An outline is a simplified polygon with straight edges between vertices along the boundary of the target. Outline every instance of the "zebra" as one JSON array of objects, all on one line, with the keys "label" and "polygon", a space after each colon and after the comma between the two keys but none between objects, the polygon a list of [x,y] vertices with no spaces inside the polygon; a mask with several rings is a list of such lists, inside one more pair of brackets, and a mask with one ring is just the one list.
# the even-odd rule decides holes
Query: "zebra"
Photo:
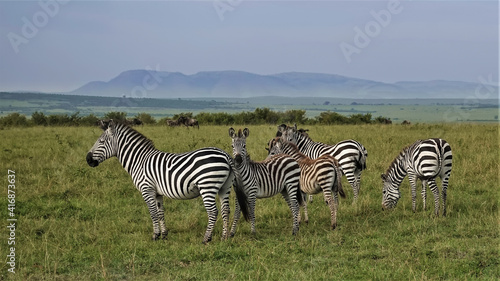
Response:
[{"label": "zebra", "polygon": [[235,173],[240,182],[241,189],[235,188],[237,196],[239,192],[244,193],[245,196],[238,196],[235,207],[235,212],[230,235],[234,236],[241,211],[246,219],[250,221],[252,234],[255,234],[255,204],[257,198],[267,198],[275,195],[281,193],[291,210],[293,218],[293,226],[292,234],[297,235],[299,228],[298,218],[299,214],[299,204],[302,204],[302,195],[299,187],[300,167],[298,163],[291,157],[287,155],[281,155],[259,162],[252,161],[246,149],[246,139],[249,135],[249,128],[237,132],[231,127],[229,130],[229,135],[232,139],[232,147],[235,166]]},{"label": "zebra", "polygon": [[89,166],[95,167],[108,158],[116,156],[123,167],[131,176],[134,184],[141,193],[148,207],[153,225],[153,240],[166,239],[168,232],[165,225],[163,203],[163,196],[174,199],[191,199],[201,196],[208,216],[208,225],[203,240],[205,244],[211,241],[213,229],[217,219],[218,211],[216,204],[216,195],[219,195],[223,224],[222,239],[226,239],[228,234],[229,218],[229,198],[230,188],[234,178],[234,164],[230,155],[221,149],[215,148],[202,148],[194,151],[178,154],[163,152],[155,148],[153,142],[137,131],[124,124],[109,120],[109,122],[101,122],[102,134],[87,154],[86,159]]},{"label": "zebra", "polygon": [[412,203],[412,211],[416,212],[416,183],[419,178],[422,183],[422,189],[421,193],[423,200],[423,211],[426,207],[426,186],[428,185],[434,196],[435,205],[434,214],[439,217],[439,189],[435,180],[438,175],[442,181],[443,216],[446,216],[446,203],[447,189],[452,167],[452,152],[451,147],[445,140],[438,138],[433,138],[424,140],[418,140],[414,143],[404,148],[391,164],[386,173],[381,175],[383,182],[383,194],[382,205],[383,209],[389,209],[395,207],[400,197],[399,186],[407,174],[411,185]]},{"label": "zebra", "polygon": [[278,126],[277,137],[281,137],[282,139],[296,144],[300,151],[312,159],[316,159],[322,155],[330,155],[337,159],[340,165],[342,172],[346,177],[352,188],[354,196],[353,203],[357,201],[358,195],[360,188],[361,172],[366,169],[366,159],[368,155],[366,148],[360,143],[351,139],[342,141],[334,145],[330,145],[319,142],[314,142],[303,129],[297,129],[296,123],[293,127],[283,124]]},{"label": "zebra", "polygon": [[[301,169],[300,178],[300,187],[301,191],[307,194],[316,194],[322,191],[326,202],[330,208],[331,216],[331,229],[334,230],[337,224],[336,216],[337,218],[338,201],[337,192],[341,197],[345,198],[345,194],[342,187],[341,180],[342,174],[337,160],[333,157],[329,155],[323,155],[316,159],[312,159],[301,153],[295,144],[285,141],[278,137],[269,141],[269,146],[267,149],[269,153],[267,157],[272,157],[279,154],[287,154],[293,157],[298,163]],[[307,205],[305,199],[303,203],[306,224],[308,222]]]}]

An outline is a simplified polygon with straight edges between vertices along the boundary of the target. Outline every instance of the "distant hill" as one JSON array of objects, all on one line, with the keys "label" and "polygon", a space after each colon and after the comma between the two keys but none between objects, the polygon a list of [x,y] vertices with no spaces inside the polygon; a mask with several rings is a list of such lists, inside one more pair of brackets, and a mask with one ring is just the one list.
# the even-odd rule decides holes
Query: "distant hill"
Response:
[{"label": "distant hill", "polygon": [[[84,95],[89,96],[171,98],[241,98],[264,96],[302,97],[326,97],[364,99],[390,99],[463,98],[473,96],[479,84],[466,82],[452,81],[438,81],[408,82],[386,83],[331,74],[291,72],[268,75],[262,75],[240,71],[210,71],[187,75],[177,72],[138,70],[128,70],[107,82],[101,81],[90,82],[67,94]],[[498,87],[495,86],[497,94],[490,97],[495,99],[498,95]]]}]

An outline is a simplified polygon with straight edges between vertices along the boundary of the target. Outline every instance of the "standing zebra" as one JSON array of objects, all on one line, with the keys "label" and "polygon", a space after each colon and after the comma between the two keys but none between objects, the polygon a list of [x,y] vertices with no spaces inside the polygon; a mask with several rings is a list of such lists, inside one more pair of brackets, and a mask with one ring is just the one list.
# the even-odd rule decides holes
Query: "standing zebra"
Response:
[{"label": "standing zebra", "polygon": [[175,199],[191,199],[201,196],[208,215],[208,225],[202,242],[207,243],[212,240],[212,234],[218,213],[215,197],[218,193],[221,206],[221,210],[223,221],[223,239],[227,238],[229,221],[229,194],[234,175],[232,158],[225,152],[217,148],[205,148],[181,154],[168,153],[157,150],[152,142],[140,133],[126,125],[112,121],[102,122],[101,127],[104,131],[86,156],[87,162],[91,167],[95,167],[108,158],[116,156],[124,168],[131,176],[136,187],[141,193],[149,209],[153,225],[153,241],[161,237],[165,239],[167,235],[167,230],[165,225],[163,203],[163,196]]},{"label": "standing zebra", "polygon": [[296,124],[292,127],[283,124],[278,127],[278,131],[276,136],[280,136],[282,139],[296,144],[300,151],[312,159],[316,159],[322,155],[330,155],[337,159],[344,175],[345,175],[353,190],[354,196],[353,203],[357,200],[360,187],[361,172],[366,169],[366,159],[368,155],[365,146],[354,140],[344,140],[332,146],[327,144],[312,141],[310,137],[302,129],[298,130]]},{"label": "standing zebra", "polygon": [[251,222],[251,231],[255,234],[255,204],[257,198],[266,198],[281,193],[291,210],[293,218],[293,235],[297,234],[299,227],[298,219],[299,213],[299,206],[302,202],[302,195],[299,186],[300,168],[298,163],[291,157],[287,155],[281,155],[259,162],[252,161],[246,150],[246,139],[249,134],[248,128],[240,130],[236,133],[234,129],[230,127],[229,134],[232,139],[233,156],[235,157],[235,173],[241,184],[237,185],[242,187],[242,190],[236,188],[236,193],[243,192],[246,196],[239,196],[236,202],[234,218],[231,230],[231,236],[235,236],[236,226],[240,216],[240,209],[243,213],[244,217]]},{"label": "standing zebra", "polygon": [[443,216],[446,216],[446,195],[448,183],[452,168],[452,151],[450,146],[445,140],[438,138],[424,140],[418,140],[414,143],[403,149],[391,164],[386,173],[381,175],[383,182],[383,196],[382,205],[384,209],[387,209],[395,207],[400,197],[399,186],[407,174],[411,185],[412,203],[412,209],[414,213],[416,209],[416,185],[417,179],[421,179],[422,187],[423,208],[425,211],[426,203],[426,190],[427,182],[434,196],[435,206],[434,212],[437,217],[439,214],[439,189],[435,180],[438,175],[442,181]]},{"label": "standing zebra", "polygon": [[[298,163],[301,169],[300,178],[300,187],[301,191],[307,194],[316,194],[322,191],[326,202],[330,208],[331,216],[331,230],[335,229],[337,224],[337,215],[338,201],[337,192],[345,199],[345,194],[342,188],[341,179],[342,174],[337,160],[333,157],[329,155],[323,155],[314,160],[301,153],[295,144],[283,140],[278,137],[269,141],[269,153],[268,157],[272,157],[279,154],[287,154],[294,158]],[[307,203],[304,199],[303,204],[306,224],[308,222]]]}]

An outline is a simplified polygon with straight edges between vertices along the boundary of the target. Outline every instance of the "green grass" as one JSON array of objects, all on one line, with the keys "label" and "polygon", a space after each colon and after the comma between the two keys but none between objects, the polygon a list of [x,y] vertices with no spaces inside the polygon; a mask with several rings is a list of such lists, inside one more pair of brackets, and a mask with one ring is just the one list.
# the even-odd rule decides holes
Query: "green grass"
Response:
[{"label": "green grass", "polygon": [[[7,169],[16,170],[16,274],[7,273],[8,266],[5,262],[0,265],[0,279],[27,280],[340,280],[434,280],[442,279],[461,280],[496,280],[500,277],[498,204],[499,138],[498,125],[417,124],[409,126],[394,125],[390,126],[367,125],[361,126],[311,126],[309,133],[314,140],[330,143],[352,138],[364,144],[368,151],[368,169],[363,173],[360,200],[352,206],[352,190],[344,178],[343,182],[348,198],[341,201],[338,216],[338,230],[329,231],[329,211],[319,194],[309,206],[309,225],[301,225],[298,237],[291,237],[291,213],[281,197],[257,200],[256,217],[257,235],[251,236],[249,223],[241,222],[235,237],[226,241],[220,241],[222,227],[220,218],[215,228],[214,239],[209,245],[201,245],[208,218],[200,198],[184,201],[165,199],[166,224],[170,231],[167,241],[151,241],[152,225],[146,205],[127,174],[115,158],[106,161],[96,168],[90,168],[85,161],[86,154],[102,131],[95,127],[54,127],[8,128],[0,131],[0,165],[3,176],[3,197],[0,201],[0,218],[7,225]],[[448,195],[448,214],[446,218],[433,216],[432,195],[428,194],[428,208],[423,212],[421,198],[417,196],[417,213],[412,212],[408,179],[401,186],[402,199],[393,211],[381,211],[381,175],[403,147],[417,139],[441,136],[452,145],[454,160]],[[136,128],[155,142],[157,148],[171,152],[181,152],[205,146],[217,146],[231,153],[228,127],[216,126],[194,129],[145,126]],[[276,133],[276,126],[251,126],[247,147],[253,159],[260,160],[266,157],[265,144]],[[8,253],[7,231],[4,227],[0,250],[5,260]],[[231,211],[234,207],[234,194],[231,195]]]}]

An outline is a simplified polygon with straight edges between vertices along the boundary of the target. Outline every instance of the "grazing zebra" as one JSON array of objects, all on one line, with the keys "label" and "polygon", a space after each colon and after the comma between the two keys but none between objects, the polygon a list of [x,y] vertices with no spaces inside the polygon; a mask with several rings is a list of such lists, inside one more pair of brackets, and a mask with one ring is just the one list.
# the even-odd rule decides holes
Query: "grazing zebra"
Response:
[{"label": "grazing zebra", "polygon": [[208,215],[208,225],[202,242],[207,243],[211,241],[213,229],[217,219],[218,211],[215,198],[218,193],[221,206],[221,210],[223,222],[223,239],[227,238],[229,222],[229,194],[231,185],[234,178],[233,160],[227,153],[217,148],[203,148],[190,152],[179,154],[168,153],[157,150],[152,142],[140,133],[126,125],[112,121],[102,122],[101,127],[104,131],[86,156],[87,162],[91,167],[95,167],[108,158],[116,156],[124,168],[131,176],[136,187],[141,193],[149,209],[153,225],[153,241],[161,237],[165,239],[167,235],[167,230],[165,225],[163,203],[163,196],[175,199],[191,199],[201,196]]},{"label": "grazing zebra", "polygon": [[312,159],[316,159],[322,155],[330,155],[337,159],[344,175],[345,175],[353,190],[354,196],[353,203],[356,202],[360,188],[360,183],[361,173],[366,167],[367,149],[361,144],[354,140],[344,140],[332,146],[327,144],[312,141],[311,139],[303,129],[298,130],[296,124],[292,127],[283,124],[278,127],[277,137],[281,137],[282,139],[296,144],[300,151]]},{"label": "grazing zebra", "polygon": [[382,205],[384,209],[387,209],[395,207],[400,197],[399,186],[407,174],[411,185],[412,203],[412,209],[414,213],[416,209],[416,185],[417,179],[421,179],[422,187],[423,208],[425,211],[426,203],[426,190],[427,182],[434,196],[435,206],[434,212],[437,217],[439,214],[439,189],[435,180],[438,175],[442,181],[443,216],[446,216],[446,193],[451,172],[452,166],[452,151],[450,146],[445,140],[437,138],[424,140],[418,140],[414,143],[403,149],[391,164],[386,173],[381,175],[383,182],[383,196]]},{"label": "grazing zebra", "polygon": [[[298,163],[291,157],[287,155],[281,155],[259,162],[252,161],[246,150],[246,139],[249,134],[248,128],[240,130],[236,133],[234,129],[230,127],[229,135],[232,139],[232,145],[235,167],[236,177],[240,179],[242,190],[245,196],[239,196],[236,202],[235,213],[230,235],[234,236],[236,230],[236,226],[240,216],[240,209],[245,218],[251,222],[251,231],[255,234],[255,204],[257,198],[266,198],[281,193],[291,210],[293,217],[293,235],[297,234],[299,227],[298,219],[299,213],[299,206],[302,202],[302,195],[299,186],[300,168]],[[237,193],[238,195],[238,188],[236,188]]]},{"label": "grazing zebra", "polygon": [[[281,154],[287,154],[294,158],[298,163],[301,169],[300,178],[300,187],[301,191],[307,194],[316,194],[322,191],[326,202],[330,208],[331,216],[331,230],[335,229],[337,224],[337,215],[338,201],[337,192],[345,199],[345,194],[342,188],[341,180],[342,174],[337,160],[333,157],[329,155],[323,155],[316,159],[312,159],[301,153],[295,144],[283,140],[278,137],[269,141],[268,157],[272,157]],[[308,222],[307,205],[305,199],[303,203],[306,224]]]}]

